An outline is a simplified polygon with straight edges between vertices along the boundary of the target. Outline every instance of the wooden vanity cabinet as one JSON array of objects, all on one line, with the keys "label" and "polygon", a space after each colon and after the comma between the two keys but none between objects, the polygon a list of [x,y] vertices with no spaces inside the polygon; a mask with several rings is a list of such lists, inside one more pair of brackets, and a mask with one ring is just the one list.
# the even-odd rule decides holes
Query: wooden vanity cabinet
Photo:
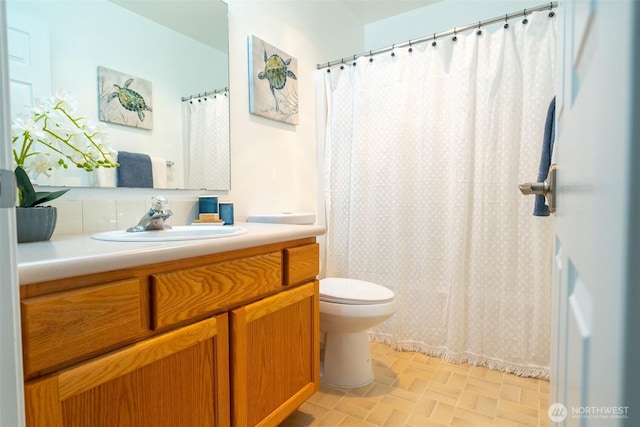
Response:
[{"label": "wooden vanity cabinet", "polygon": [[319,282],[315,281],[231,311],[232,395],[232,425],[240,427],[251,426],[276,426],[317,391],[319,384]]},{"label": "wooden vanity cabinet", "polygon": [[69,427],[74,426],[167,426],[195,426],[210,427],[228,425],[229,416],[228,337],[227,313],[137,343],[25,384],[25,397],[27,426]]},{"label": "wooden vanity cabinet", "polygon": [[28,427],[107,426],[187,427],[277,425],[319,388],[319,307],[318,286],[319,252],[314,237],[298,240],[185,260],[45,283],[21,286],[26,419]]}]

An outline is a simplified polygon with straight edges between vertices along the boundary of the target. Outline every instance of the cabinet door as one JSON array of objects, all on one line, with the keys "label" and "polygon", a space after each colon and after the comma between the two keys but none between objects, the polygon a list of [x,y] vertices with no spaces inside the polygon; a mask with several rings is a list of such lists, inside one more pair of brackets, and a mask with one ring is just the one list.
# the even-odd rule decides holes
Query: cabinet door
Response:
[{"label": "cabinet door", "polygon": [[184,426],[225,426],[229,424],[228,329],[228,318],[226,313],[135,344],[56,373],[51,376],[29,382],[25,386],[27,426],[65,427],[70,426],[120,427],[131,426],[167,427]]},{"label": "cabinet door", "polygon": [[319,385],[319,281],[314,281],[237,309],[231,312],[231,360],[233,392],[232,402],[232,425],[237,426],[276,426],[316,391]]}]

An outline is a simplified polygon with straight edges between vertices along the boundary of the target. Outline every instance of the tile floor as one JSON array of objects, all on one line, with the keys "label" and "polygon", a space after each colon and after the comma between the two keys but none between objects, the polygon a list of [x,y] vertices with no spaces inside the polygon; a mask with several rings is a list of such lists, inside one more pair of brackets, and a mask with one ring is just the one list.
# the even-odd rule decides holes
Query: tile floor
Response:
[{"label": "tile floor", "polygon": [[346,389],[322,385],[319,391],[279,426],[282,427],[317,426],[335,427],[386,426],[519,426],[548,426],[549,381],[521,377],[470,365],[453,365],[439,358],[430,357],[420,353],[398,352],[383,344],[371,342],[371,349],[376,380],[372,384],[354,389]]}]

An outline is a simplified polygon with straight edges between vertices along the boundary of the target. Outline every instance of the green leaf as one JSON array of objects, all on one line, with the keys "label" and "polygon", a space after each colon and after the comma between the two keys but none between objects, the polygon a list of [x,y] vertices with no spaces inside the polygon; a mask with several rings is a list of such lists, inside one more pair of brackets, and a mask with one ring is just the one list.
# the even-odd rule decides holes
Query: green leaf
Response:
[{"label": "green leaf", "polygon": [[36,195],[36,199],[34,203],[33,202],[33,206],[48,202],[57,198],[69,191],[69,189],[63,189],[65,190],[61,190],[52,192],[37,192]]},{"label": "green leaf", "polygon": [[52,192],[36,192],[27,174],[22,167],[16,167],[15,172],[17,186],[20,194],[19,201],[19,207],[33,207],[46,202],[56,199],[66,193],[69,189],[60,190]]},{"label": "green leaf", "polygon": [[17,166],[15,170],[15,174],[18,188],[20,195],[19,199],[20,201],[20,207],[32,207],[36,199],[36,193],[27,174],[22,167]]}]

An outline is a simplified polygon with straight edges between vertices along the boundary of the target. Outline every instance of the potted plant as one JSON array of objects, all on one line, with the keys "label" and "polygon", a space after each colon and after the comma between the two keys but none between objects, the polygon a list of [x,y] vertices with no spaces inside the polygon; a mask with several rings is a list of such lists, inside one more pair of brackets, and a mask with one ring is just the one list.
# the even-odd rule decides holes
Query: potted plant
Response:
[{"label": "potted plant", "polygon": [[48,192],[36,192],[31,180],[42,174],[48,177],[51,171],[60,167],[67,169],[71,165],[90,172],[99,167],[111,168],[119,165],[110,159],[115,158],[115,153],[107,143],[106,125],[99,123],[93,123],[84,118],[75,116],[75,98],[63,91],[59,91],[54,96],[38,99],[35,106],[30,107],[12,122],[12,145],[18,194],[18,205],[16,209],[18,242],[23,242],[47,240],[51,237],[57,220],[57,211],[55,207],[41,205],[65,194],[70,189]]}]

